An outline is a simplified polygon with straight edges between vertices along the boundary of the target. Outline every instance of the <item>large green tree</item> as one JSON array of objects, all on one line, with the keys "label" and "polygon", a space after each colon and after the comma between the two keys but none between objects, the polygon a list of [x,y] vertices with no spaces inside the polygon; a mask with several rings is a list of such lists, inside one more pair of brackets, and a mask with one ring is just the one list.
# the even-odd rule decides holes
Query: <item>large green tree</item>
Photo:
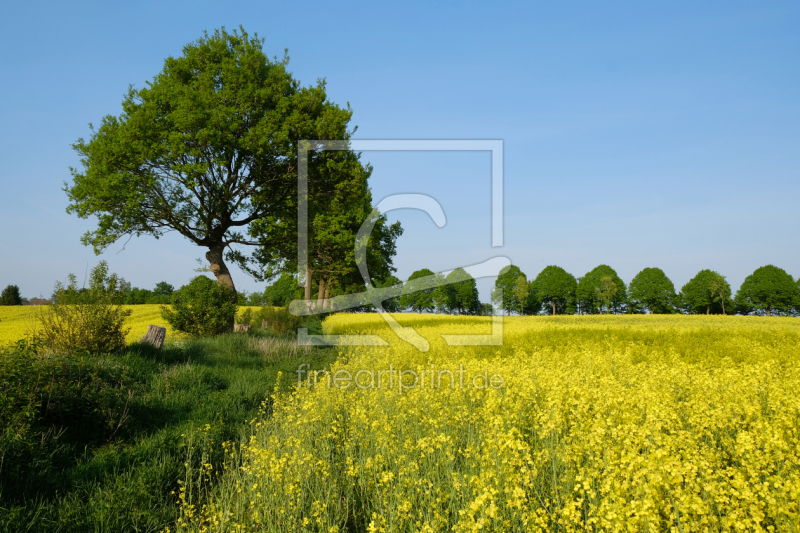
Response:
[{"label": "large green tree", "polygon": [[[287,70],[288,59],[271,61],[261,48],[264,41],[243,31],[230,33],[223,28],[184,47],[182,56],[166,58],[163,70],[141,89],[130,88],[119,116],[106,116],[87,142],[80,138],[73,146],[81,158],[82,169],[72,169],[73,182],[64,186],[70,201],[68,210],[83,218],[98,217],[98,227],[83,236],[83,244],[92,245],[97,254],[124,237],[146,235],[157,237],[174,230],[206,250],[209,269],[224,286],[236,291],[225,258],[256,270],[264,265],[262,252],[296,239],[298,143],[305,139],[349,139],[351,110],[334,105],[327,98],[324,82],[304,88]],[[312,152],[309,159],[309,197],[325,197],[354,171],[362,172],[350,152]],[[243,246],[256,251],[252,256],[241,251]]]},{"label": "large green tree", "polygon": [[745,314],[758,313],[763,313],[769,316],[776,314],[782,315],[792,312],[800,303],[800,290],[792,277],[782,269],[772,265],[767,265],[757,269],[745,279],[736,295],[735,302],[738,311]]},{"label": "large green tree", "polygon": [[524,280],[528,280],[526,276],[516,265],[509,265],[501,270],[495,282],[495,288],[492,294],[492,300],[495,305],[506,312],[509,316],[512,310],[519,312],[523,307],[526,299],[520,300],[518,293],[517,286],[517,281],[521,276]]},{"label": "large green tree", "polygon": [[430,269],[421,269],[412,273],[403,286],[402,295],[399,300],[400,305],[404,308],[409,308],[420,313],[423,311],[432,311],[437,307],[434,298],[434,292],[436,291],[435,280],[436,275]]},{"label": "large green tree", "polygon": [[674,304],[676,296],[674,285],[660,268],[645,268],[632,279],[628,291],[628,303],[631,310],[636,312],[647,311],[653,314],[666,314],[675,312]]},{"label": "large green tree", "polygon": [[546,308],[548,313],[553,315],[565,313],[574,300],[577,283],[574,277],[559,266],[551,265],[544,268],[537,276],[531,285],[532,289],[541,301],[547,304]]},{"label": "large green tree", "polygon": [[576,289],[576,297],[583,313],[602,313],[604,305],[607,312],[619,313],[625,311],[627,300],[626,284],[619,277],[614,269],[607,265],[599,265],[579,280]]},{"label": "large green tree", "polygon": [[732,313],[734,309],[730,287],[725,280],[724,276],[708,269],[704,269],[682,287],[678,299],[684,312],[691,314],[723,314]]}]

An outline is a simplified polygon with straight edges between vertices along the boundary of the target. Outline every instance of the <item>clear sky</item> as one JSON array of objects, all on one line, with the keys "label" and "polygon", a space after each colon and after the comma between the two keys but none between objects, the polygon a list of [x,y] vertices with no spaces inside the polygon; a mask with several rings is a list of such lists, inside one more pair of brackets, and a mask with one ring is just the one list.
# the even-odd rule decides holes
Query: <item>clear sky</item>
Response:
[{"label": "clear sky", "polygon": [[[627,283],[644,267],[660,266],[679,288],[701,269],[711,268],[727,276],[734,290],[754,268],[772,263],[800,277],[798,202],[800,195],[800,2],[597,2],[446,3],[442,2],[348,3],[192,2],[20,2],[4,4],[0,35],[0,156],[0,285],[17,284],[26,298],[50,294],[54,282],[73,272],[80,275],[99,260],[78,240],[94,223],[65,213],[67,199],[61,188],[78,160],[70,145],[108,114],[118,115],[128,84],[140,87],[160,71],[167,56],[180,54],[185,44],[218,27],[243,28],[264,38],[267,53],[280,56],[288,47],[291,71],[305,85],[325,77],[332,102],[352,105],[358,139],[503,139],[505,152],[505,247],[490,247],[490,159],[487,153],[363,153],[374,166],[374,199],[402,191],[429,194],[439,200],[449,220],[441,230],[419,211],[393,212],[407,230],[398,243],[397,274],[403,280],[416,269],[448,270],[505,254],[532,279],[546,265],[557,264],[578,277],[602,263],[611,265]],[[145,237],[114,245],[100,257],[135,286],[150,288],[163,279],[178,287],[188,281],[204,251],[175,235],[157,240]],[[264,287],[234,270],[236,287],[250,291]],[[482,280],[482,299],[488,299],[489,280]]]}]

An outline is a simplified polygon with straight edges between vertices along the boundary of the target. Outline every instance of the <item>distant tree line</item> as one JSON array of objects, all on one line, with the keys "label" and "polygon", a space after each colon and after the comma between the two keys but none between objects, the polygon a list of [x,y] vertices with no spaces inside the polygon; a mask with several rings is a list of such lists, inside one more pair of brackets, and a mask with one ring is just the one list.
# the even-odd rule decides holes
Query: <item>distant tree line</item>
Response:
[{"label": "distant tree line", "polygon": [[609,265],[600,265],[581,277],[575,277],[560,267],[552,265],[545,268],[530,283],[519,267],[512,265],[501,271],[496,281],[492,299],[496,307],[508,314],[530,315],[541,314],[669,314],[673,313],[781,316],[800,316],[800,279],[796,280],[782,269],[771,265],[760,267],[745,279],[737,293],[733,295],[729,284],[724,276],[717,272],[706,269],[699,272],[677,292],[672,282],[660,268],[645,268],[626,285]]},{"label": "distant tree line", "polygon": [[[491,304],[480,301],[475,279],[460,267],[445,275],[426,269],[417,270],[404,282],[391,275],[376,283],[378,288],[396,286],[402,288],[400,296],[384,301],[383,308],[391,313],[404,311],[466,315],[490,315],[499,310],[507,315],[616,314],[710,314],[780,316],[800,316],[800,279],[795,280],[784,270],[772,265],[760,267],[747,277],[734,296],[724,275],[707,269],[699,272],[678,291],[660,268],[645,268],[626,285],[611,266],[600,265],[581,277],[575,277],[559,266],[547,266],[531,282],[518,266],[511,265],[500,272],[496,280]],[[238,293],[238,305],[287,307],[292,300],[303,299],[306,295],[296,276],[284,272],[262,292]],[[128,305],[143,304],[169,304],[179,293],[170,284],[160,281],[153,290],[135,288],[123,280],[120,287],[120,302]],[[21,305],[24,301],[16,285],[8,285],[0,295],[0,305]],[[373,307],[366,305],[351,311],[370,311]],[[329,288],[324,288],[324,297],[330,297]],[[319,299],[319,293],[311,293],[311,299]]]}]

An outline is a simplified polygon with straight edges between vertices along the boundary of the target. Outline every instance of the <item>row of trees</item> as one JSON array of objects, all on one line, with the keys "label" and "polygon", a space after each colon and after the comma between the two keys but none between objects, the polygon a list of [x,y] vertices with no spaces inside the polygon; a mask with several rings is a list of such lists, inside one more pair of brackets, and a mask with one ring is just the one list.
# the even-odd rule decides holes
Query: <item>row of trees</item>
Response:
[{"label": "row of trees", "polygon": [[501,272],[496,280],[493,303],[508,314],[568,314],[639,313],[732,314],[791,315],[800,313],[800,279],[796,280],[782,269],[771,265],[760,267],[747,277],[734,297],[725,276],[711,270],[702,270],[677,292],[671,280],[658,268],[646,268],[639,272],[627,286],[609,265],[600,265],[582,277],[576,278],[559,266],[547,266],[531,282],[519,267],[511,265]]}]

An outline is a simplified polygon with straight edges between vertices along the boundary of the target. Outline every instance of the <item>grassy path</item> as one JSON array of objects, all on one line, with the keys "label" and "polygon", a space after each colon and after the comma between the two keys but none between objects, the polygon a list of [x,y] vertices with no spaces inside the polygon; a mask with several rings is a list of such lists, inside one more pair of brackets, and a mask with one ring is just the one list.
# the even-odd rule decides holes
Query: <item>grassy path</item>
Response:
[{"label": "grassy path", "polygon": [[[57,361],[28,353],[6,351],[0,359],[0,420],[4,432],[0,444],[0,531],[74,532],[99,531],[160,531],[177,518],[178,479],[184,478],[188,443],[201,427],[203,438],[219,443],[228,440],[237,442],[260,405],[275,389],[279,371],[285,375],[279,386],[288,390],[298,364],[305,363],[321,370],[337,357],[331,349],[300,350],[289,340],[252,335],[230,335],[212,339],[188,340],[168,345],[160,352],[136,345],[117,356],[73,357]],[[205,459],[213,465],[223,458],[215,456]]]}]

